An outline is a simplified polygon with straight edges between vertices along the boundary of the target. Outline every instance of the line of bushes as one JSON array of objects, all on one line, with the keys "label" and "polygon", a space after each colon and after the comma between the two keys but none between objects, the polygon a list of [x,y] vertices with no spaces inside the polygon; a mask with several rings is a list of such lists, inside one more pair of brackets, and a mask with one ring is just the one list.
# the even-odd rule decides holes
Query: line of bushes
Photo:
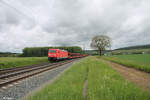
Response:
[{"label": "line of bushes", "polygon": [[76,53],[82,53],[82,51],[81,47],[77,46],[72,46],[68,47],[28,47],[23,49],[23,54],[20,56],[27,57],[38,57],[47,56],[48,52],[48,49],[56,48],[66,50],[69,52]]}]

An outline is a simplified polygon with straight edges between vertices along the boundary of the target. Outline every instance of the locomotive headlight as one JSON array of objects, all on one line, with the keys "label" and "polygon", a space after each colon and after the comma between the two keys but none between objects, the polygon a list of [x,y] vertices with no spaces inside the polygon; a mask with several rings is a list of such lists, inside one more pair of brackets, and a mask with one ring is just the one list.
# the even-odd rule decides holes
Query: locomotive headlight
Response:
[{"label": "locomotive headlight", "polygon": [[56,56],[56,54],[47,54],[50,56]]}]

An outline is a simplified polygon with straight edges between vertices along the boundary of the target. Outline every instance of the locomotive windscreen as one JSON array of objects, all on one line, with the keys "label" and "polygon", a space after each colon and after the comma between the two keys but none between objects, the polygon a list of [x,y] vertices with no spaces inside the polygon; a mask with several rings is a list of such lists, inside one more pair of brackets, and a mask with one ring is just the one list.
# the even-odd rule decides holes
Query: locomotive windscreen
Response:
[{"label": "locomotive windscreen", "polygon": [[49,50],[50,53],[56,53],[56,50]]}]

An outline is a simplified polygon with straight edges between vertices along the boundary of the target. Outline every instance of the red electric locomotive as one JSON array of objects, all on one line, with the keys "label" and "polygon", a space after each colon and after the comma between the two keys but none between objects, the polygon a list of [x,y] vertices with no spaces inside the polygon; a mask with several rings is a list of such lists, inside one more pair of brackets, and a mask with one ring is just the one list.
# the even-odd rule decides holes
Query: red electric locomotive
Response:
[{"label": "red electric locomotive", "polygon": [[73,53],[69,53],[71,52],[67,53],[69,52],[64,50],[58,49],[49,49],[48,52],[48,60],[50,61],[54,61],[66,59],[72,59],[84,57],[89,56],[87,54]]},{"label": "red electric locomotive", "polygon": [[67,59],[68,57],[68,52],[64,50],[58,49],[49,49],[48,52],[48,60],[54,61],[58,60]]}]

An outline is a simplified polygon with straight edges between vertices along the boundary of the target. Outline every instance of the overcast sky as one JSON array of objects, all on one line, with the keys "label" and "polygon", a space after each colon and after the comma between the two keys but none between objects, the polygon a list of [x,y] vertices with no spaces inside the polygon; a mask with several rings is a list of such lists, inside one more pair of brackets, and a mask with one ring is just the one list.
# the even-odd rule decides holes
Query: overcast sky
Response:
[{"label": "overcast sky", "polygon": [[5,51],[14,52],[21,52],[24,47],[55,46],[64,46],[77,45],[81,46],[85,45],[86,49],[90,49],[89,45],[92,37],[98,35],[104,34],[110,36],[112,39],[112,49],[127,46],[147,44],[150,44],[150,0],[0,0],[0,51],[7,52]]}]

